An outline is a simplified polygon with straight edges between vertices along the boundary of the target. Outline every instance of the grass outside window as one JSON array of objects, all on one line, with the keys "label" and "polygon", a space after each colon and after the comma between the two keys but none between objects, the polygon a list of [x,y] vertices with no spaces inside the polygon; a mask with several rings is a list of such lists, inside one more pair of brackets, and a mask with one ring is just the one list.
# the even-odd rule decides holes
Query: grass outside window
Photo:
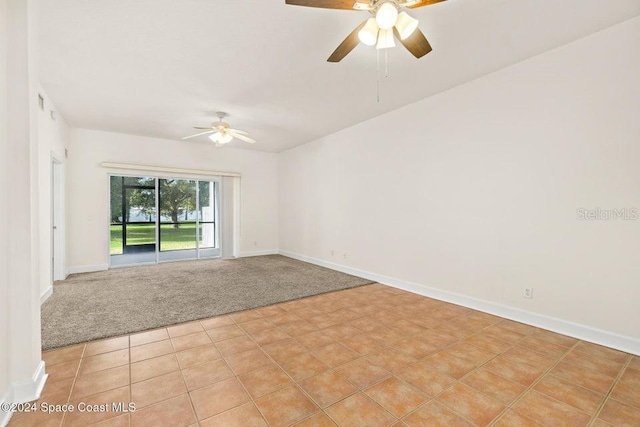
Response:
[{"label": "grass outside window", "polygon": [[[171,250],[195,249],[196,231],[196,222],[181,222],[178,228],[173,228],[172,224],[160,224],[161,240],[161,251]],[[127,225],[127,245],[156,244],[155,223],[149,224],[133,224]],[[111,255],[122,254],[122,224],[111,225],[110,252]]]}]

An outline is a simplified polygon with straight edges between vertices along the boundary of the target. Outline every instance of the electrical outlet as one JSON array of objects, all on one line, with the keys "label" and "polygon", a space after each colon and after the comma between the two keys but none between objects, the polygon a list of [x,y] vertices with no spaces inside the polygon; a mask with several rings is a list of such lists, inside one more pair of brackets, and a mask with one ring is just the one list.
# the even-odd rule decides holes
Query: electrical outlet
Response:
[{"label": "electrical outlet", "polygon": [[254,241],[254,246],[257,246],[257,241]]},{"label": "electrical outlet", "polygon": [[331,250],[331,256],[334,256],[335,255],[335,251],[333,250]]},{"label": "electrical outlet", "polygon": [[347,255],[345,252],[343,255],[343,259],[347,259]]},{"label": "electrical outlet", "polygon": [[532,299],[533,297],[533,288],[525,288],[524,291],[524,298]]}]

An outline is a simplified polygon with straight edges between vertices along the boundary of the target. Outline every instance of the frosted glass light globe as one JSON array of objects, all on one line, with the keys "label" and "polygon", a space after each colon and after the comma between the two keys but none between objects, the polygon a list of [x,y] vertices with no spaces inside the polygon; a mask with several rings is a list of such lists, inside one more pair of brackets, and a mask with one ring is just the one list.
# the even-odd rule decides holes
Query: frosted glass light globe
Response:
[{"label": "frosted glass light globe", "polygon": [[365,44],[371,46],[375,45],[378,37],[378,33],[379,29],[376,22],[375,18],[370,18],[362,29],[359,31],[358,36],[360,41]]},{"label": "frosted glass light globe", "polygon": [[418,21],[403,11],[399,15],[395,26],[397,30],[401,40],[404,40],[411,36],[418,26]]},{"label": "frosted glass light globe", "polygon": [[213,134],[208,137],[214,142],[220,144],[224,144],[230,142],[233,138],[232,136],[226,133],[218,132],[217,132]]},{"label": "frosted glass light globe", "polygon": [[392,28],[395,24],[397,20],[398,16],[398,11],[395,5],[391,3],[384,3],[379,8],[376,13],[376,21],[380,29],[387,30]]}]

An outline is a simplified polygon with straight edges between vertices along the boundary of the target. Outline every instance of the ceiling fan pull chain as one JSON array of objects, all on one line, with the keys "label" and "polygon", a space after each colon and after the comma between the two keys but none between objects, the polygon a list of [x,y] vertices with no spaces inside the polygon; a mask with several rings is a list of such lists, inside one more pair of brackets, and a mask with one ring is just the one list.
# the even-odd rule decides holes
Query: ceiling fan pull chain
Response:
[{"label": "ceiling fan pull chain", "polygon": [[378,104],[380,101],[380,58],[379,51],[380,50],[376,49],[376,56],[377,54],[376,61],[376,81],[377,99]]},{"label": "ceiling fan pull chain", "polygon": [[388,59],[388,49],[385,49],[385,77],[388,78],[389,76]]}]

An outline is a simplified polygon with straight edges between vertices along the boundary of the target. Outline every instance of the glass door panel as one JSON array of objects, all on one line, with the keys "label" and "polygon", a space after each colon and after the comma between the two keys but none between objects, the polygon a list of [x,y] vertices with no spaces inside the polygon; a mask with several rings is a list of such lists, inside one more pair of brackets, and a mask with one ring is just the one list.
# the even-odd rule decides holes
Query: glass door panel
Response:
[{"label": "glass door panel", "polygon": [[156,262],[156,217],[155,178],[141,177],[111,177],[111,235],[110,248],[112,265],[123,265]]},{"label": "glass door panel", "polygon": [[217,210],[217,182],[199,181],[198,186],[198,197],[199,207],[198,211],[199,227],[198,233],[199,239],[200,257],[212,257],[220,255],[218,240],[217,223],[218,225]]},{"label": "glass door panel", "polygon": [[126,216],[123,229],[123,249],[125,253],[155,252],[156,244],[155,189],[155,182],[153,186],[141,187],[130,187],[125,185],[124,190],[127,205]]},{"label": "glass door panel", "polygon": [[123,226],[123,209],[122,204],[123,182],[122,177],[112,176],[110,179],[110,255],[121,255],[123,252],[122,232]]},{"label": "glass door panel", "polygon": [[196,181],[192,180],[172,179],[159,179],[160,229],[160,260],[167,260],[193,258],[197,258],[197,246]]}]

